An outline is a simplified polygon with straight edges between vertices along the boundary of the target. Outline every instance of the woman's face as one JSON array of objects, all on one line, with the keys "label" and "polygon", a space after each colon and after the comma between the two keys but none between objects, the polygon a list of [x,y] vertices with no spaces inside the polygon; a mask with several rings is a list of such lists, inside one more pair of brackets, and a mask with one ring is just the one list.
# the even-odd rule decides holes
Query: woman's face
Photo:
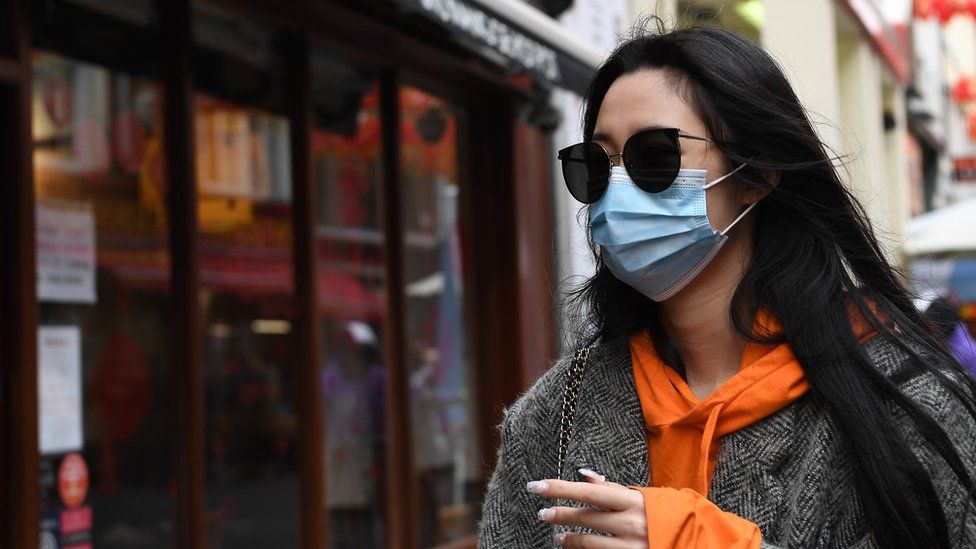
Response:
[{"label": "woman's face", "polygon": [[[696,114],[691,106],[677,93],[673,79],[662,69],[648,69],[620,76],[614,81],[605,95],[598,114],[592,141],[600,143],[610,154],[621,152],[627,139],[640,130],[652,127],[664,127],[677,128],[686,134],[709,137],[704,121]],[[707,190],[707,214],[712,227],[718,231],[723,230],[740,214],[745,203],[741,185],[734,183],[734,176]],[[720,150],[713,144],[703,141],[679,138],[681,150],[681,169],[704,169],[708,171],[706,181],[710,182],[730,170]],[[614,157],[614,165],[620,165],[619,157]]]}]

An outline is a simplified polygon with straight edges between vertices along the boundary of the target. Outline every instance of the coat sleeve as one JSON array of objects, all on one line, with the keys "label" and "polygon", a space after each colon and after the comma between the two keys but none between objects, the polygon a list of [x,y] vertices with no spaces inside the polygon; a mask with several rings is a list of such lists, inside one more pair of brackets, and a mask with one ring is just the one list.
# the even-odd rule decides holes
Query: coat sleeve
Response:
[{"label": "coat sleeve", "polygon": [[524,455],[524,440],[517,429],[518,413],[509,410],[500,427],[501,439],[496,465],[488,483],[479,526],[479,549],[511,549],[553,547],[551,526],[537,519],[537,511],[547,505],[541,497],[526,491],[526,484],[531,480],[527,465]]},{"label": "coat sleeve", "polygon": [[[976,547],[976,506],[963,485],[937,451],[913,428],[908,428],[906,437],[918,459],[929,473],[943,509],[948,529],[950,545],[953,549]],[[943,428],[958,453],[970,478],[976,483],[976,420],[972,417],[958,398],[942,385],[938,383],[933,391],[924,393],[926,397],[918,402]],[[968,393],[958,374],[950,373],[950,380]],[[929,382],[935,384],[932,374],[928,374]]]},{"label": "coat sleeve", "polygon": [[686,488],[678,490],[673,488],[631,486],[643,495],[644,499],[649,546],[657,548],[718,549],[775,549],[770,545],[763,545],[759,526],[734,514],[724,511],[696,491]]}]

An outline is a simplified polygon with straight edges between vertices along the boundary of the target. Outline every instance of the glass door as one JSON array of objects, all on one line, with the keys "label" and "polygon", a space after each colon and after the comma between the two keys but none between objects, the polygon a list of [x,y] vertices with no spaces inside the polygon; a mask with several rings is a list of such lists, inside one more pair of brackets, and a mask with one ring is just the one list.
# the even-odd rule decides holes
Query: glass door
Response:
[{"label": "glass door", "polygon": [[36,200],[37,295],[40,306],[37,346],[42,546],[167,547],[173,543],[172,458],[174,447],[172,423],[169,221],[165,206],[168,193],[162,130],[165,107],[149,39],[156,17],[149,3],[133,2],[124,9],[108,1],[93,8],[52,1],[38,7],[33,16],[32,103],[34,189]]},{"label": "glass door", "polygon": [[387,453],[387,336],[385,328],[388,316],[382,208],[381,132],[378,83],[374,71],[318,49],[312,56],[313,125],[312,150],[317,201],[316,246],[317,305],[322,362],[319,372],[324,419],[325,475],[328,547],[339,548],[378,548],[386,546],[385,492]]},{"label": "glass door", "polygon": [[480,504],[482,459],[477,404],[478,397],[466,300],[470,251],[466,245],[467,221],[460,199],[465,191],[459,157],[466,113],[461,107],[417,87],[403,86],[399,90],[402,199],[401,210],[405,308],[402,328],[406,331],[410,418],[414,474],[418,489],[417,515],[420,547],[432,547],[475,535]]},{"label": "glass door", "polygon": [[292,182],[289,123],[283,72],[288,65],[287,55],[280,49],[285,40],[274,30],[203,4],[194,4],[194,64],[196,91],[194,106],[201,313],[203,317],[207,474],[207,541],[209,547],[298,547],[299,537],[296,390],[297,355],[293,329],[296,313],[293,252]]}]

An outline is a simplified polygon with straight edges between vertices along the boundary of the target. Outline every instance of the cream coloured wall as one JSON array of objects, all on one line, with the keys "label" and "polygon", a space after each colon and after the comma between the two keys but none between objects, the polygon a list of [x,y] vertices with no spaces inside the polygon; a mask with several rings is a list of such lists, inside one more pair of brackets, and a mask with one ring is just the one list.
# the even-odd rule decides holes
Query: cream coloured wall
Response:
[{"label": "cream coloured wall", "polygon": [[766,14],[762,34],[762,44],[781,65],[800,99],[809,111],[812,121],[821,137],[832,149],[841,146],[840,133],[834,124],[840,112],[839,79],[837,64],[837,41],[836,8],[834,0],[766,0]]},{"label": "cream coloured wall", "polygon": [[850,158],[845,164],[849,186],[864,206],[886,250],[890,253],[896,250],[899,245],[892,230],[895,223],[893,213],[888,211],[888,192],[900,186],[901,182],[888,181],[886,165],[887,156],[882,123],[883,108],[881,72],[882,68],[879,60],[867,42],[852,35],[839,39],[838,47],[839,91],[841,114],[837,121],[841,129],[842,149]]}]

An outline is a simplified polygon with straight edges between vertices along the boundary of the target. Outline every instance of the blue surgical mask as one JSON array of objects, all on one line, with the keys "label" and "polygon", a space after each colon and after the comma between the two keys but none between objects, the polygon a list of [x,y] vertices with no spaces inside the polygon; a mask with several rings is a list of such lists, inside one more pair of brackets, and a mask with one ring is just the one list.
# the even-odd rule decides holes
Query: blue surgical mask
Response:
[{"label": "blue surgical mask", "polygon": [[718,252],[727,240],[726,233],[756,205],[751,205],[722,231],[717,232],[711,226],[707,216],[706,191],[740,170],[744,164],[706,185],[707,170],[681,169],[671,187],[659,193],[648,193],[635,186],[624,167],[612,166],[609,185],[602,197],[589,208],[590,228],[593,239],[600,247],[603,262],[617,278],[657,302],[668,299],[690,282]]}]

